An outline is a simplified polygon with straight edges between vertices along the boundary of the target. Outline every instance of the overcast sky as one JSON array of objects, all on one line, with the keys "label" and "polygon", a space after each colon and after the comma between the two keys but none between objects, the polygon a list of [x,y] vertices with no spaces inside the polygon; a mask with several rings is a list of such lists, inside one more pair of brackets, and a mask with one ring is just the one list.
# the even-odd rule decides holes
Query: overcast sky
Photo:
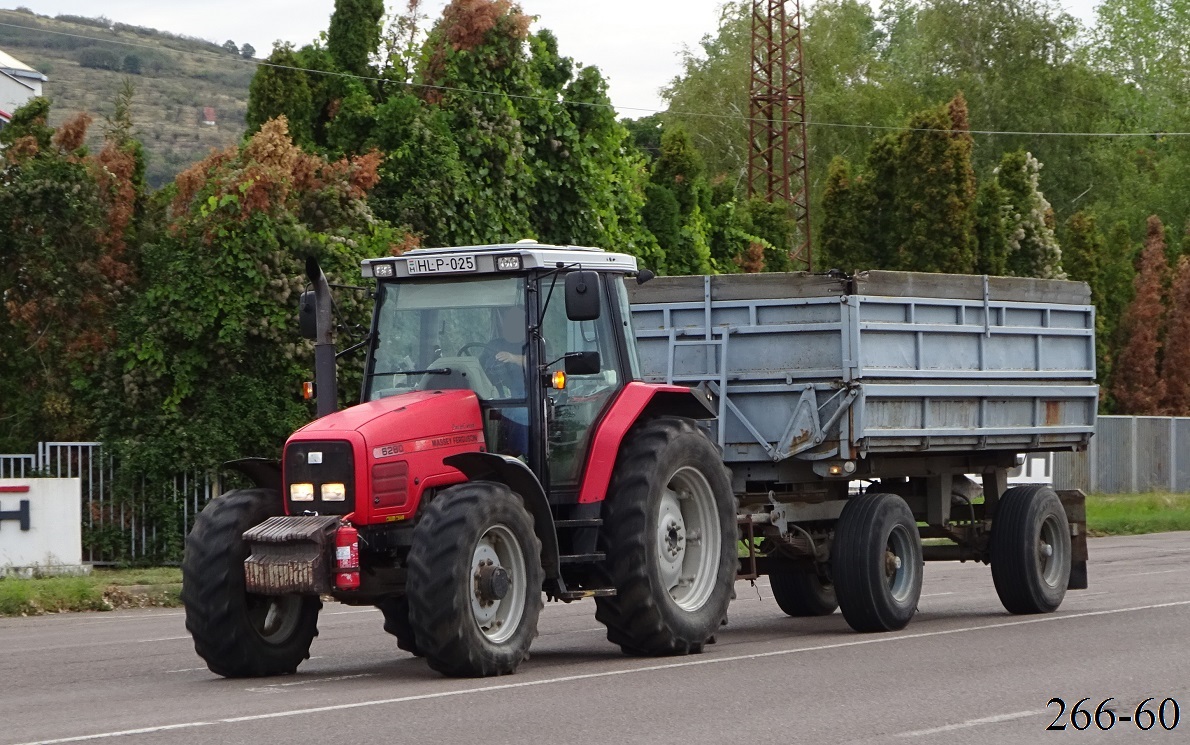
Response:
[{"label": "overcast sky", "polygon": [[[721,0],[519,0],[525,12],[539,17],[538,26],[552,29],[559,39],[560,51],[581,63],[598,66],[609,81],[611,98],[622,114],[634,117],[646,113],[632,109],[663,109],[658,91],[680,71],[679,54],[684,46],[695,47],[703,36],[716,30]],[[113,20],[207,39],[220,43],[230,38],[238,44],[249,43],[264,57],[277,39],[305,45],[327,28],[335,0],[0,0],[3,7],[25,6],[42,15],[71,14],[108,17]],[[1099,0],[1062,0],[1064,6],[1077,16],[1089,21]],[[424,0],[423,9],[436,19],[447,0]],[[406,0],[386,0],[390,10],[403,9]]]}]

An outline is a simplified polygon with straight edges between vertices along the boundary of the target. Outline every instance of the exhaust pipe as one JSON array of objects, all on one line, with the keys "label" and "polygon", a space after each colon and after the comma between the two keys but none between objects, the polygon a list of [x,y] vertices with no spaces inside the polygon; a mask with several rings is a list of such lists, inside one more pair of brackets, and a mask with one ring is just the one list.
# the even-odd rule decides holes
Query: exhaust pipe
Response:
[{"label": "exhaust pipe", "polygon": [[336,352],[332,338],[334,326],[331,291],[328,281],[316,258],[308,257],[306,261],[306,275],[314,289],[303,293],[299,309],[299,324],[303,336],[315,342],[314,382],[317,417],[321,418],[336,411],[338,398],[337,383]]}]

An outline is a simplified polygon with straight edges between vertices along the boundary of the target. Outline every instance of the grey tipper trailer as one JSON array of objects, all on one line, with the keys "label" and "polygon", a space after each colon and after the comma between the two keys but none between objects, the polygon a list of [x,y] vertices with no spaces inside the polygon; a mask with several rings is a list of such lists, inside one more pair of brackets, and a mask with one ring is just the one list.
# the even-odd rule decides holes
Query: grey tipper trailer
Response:
[{"label": "grey tipper trailer", "polygon": [[1003,606],[1015,613],[1050,612],[1059,606],[1067,589],[1086,588],[1085,514],[1081,492],[1056,493],[1044,485],[1007,488],[1007,476],[1023,452],[1085,449],[1094,430],[1098,393],[1095,383],[1095,319],[1087,284],[1061,281],[872,271],[853,276],[790,274],[665,277],[632,288],[632,316],[645,380],[699,386],[719,417],[710,425],[731,471],[743,541],[741,577],[768,574],[778,604],[790,615],[823,615],[840,607],[847,622],[858,631],[897,630],[910,620],[920,596],[923,559],[988,562]]}]

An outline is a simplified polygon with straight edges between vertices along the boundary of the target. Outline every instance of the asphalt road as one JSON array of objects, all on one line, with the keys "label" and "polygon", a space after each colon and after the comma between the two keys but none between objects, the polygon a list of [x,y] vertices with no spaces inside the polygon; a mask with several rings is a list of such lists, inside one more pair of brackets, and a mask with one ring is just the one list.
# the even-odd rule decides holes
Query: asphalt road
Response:
[{"label": "asphalt road", "polygon": [[[874,635],[853,634],[839,615],[811,620],[786,618],[763,584],[739,583],[727,626],[704,655],[659,659],[627,658],[605,640],[590,603],[547,604],[531,659],[515,676],[483,680],[446,680],[396,647],[376,610],[327,605],[311,655],[297,675],[248,681],[224,680],[208,672],[194,653],[179,609],[0,619],[0,743],[119,741],[131,743],[324,743],[333,742],[438,743],[713,743],[746,742],[882,743],[1187,742],[1190,716],[1190,532],[1092,540],[1089,591],[1070,592],[1057,614],[1016,618],[1001,610],[986,566],[928,563],[919,616],[902,632]],[[1060,711],[1053,697],[1065,699],[1067,724],[1073,703],[1090,696],[1089,709],[1110,696],[1115,714],[1129,717],[1143,698],[1176,699],[1184,720],[1172,731],[1120,722],[1107,731],[1045,731]]]}]

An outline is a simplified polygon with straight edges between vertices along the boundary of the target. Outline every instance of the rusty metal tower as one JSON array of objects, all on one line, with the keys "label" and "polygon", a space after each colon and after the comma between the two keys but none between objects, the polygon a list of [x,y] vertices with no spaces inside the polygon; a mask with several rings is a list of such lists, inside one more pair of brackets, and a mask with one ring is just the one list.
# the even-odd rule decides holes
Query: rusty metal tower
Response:
[{"label": "rusty metal tower", "polygon": [[787,203],[797,227],[792,245],[788,247],[795,269],[812,270],[809,211],[809,190],[807,129],[801,33],[800,0],[752,0],[752,35],[748,188],[748,197],[759,197],[771,203]]}]

